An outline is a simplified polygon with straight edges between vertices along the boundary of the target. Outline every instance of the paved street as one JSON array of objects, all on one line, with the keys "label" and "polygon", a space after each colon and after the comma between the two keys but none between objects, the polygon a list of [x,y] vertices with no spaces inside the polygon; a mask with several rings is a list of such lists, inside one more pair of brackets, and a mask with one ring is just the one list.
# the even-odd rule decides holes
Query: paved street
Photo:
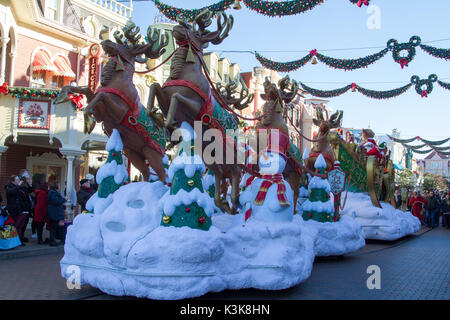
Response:
[{"label": "paved street", "polygon": [[[450,299],[450,230],[439,228],[424,233],[419,236],[415,235],[393,242],[371,242],[359,251],[341,258],[327,258],[317,259],[310,278],[296,287],[280,291],[263,291],[251,289],[207,294],[199,299],[280,299],[291,300],[316,299]],[[80,290],[68,290],[65,281],[60,275],[59,261],[62,257],[62,252],[39,256],[9,259],[0,261],[0,299],[119,299],[105,294],[89,286],[85,286]],[[369,265],[378,265],[381,270],[381,289],[368,290],[366,283],[369,276],[366,272]]]}]

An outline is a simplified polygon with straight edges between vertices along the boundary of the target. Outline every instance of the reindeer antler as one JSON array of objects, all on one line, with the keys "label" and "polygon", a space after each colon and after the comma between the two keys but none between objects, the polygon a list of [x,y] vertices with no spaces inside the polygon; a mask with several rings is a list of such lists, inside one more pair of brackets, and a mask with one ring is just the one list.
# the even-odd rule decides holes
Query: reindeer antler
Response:
[{"label": "reindeer antler", "polygon": [[340,126],[340,123],[342,119],[343,113],[343,111],[341,110],[339,110],[337,111],[331,115],[329,120],[330,124],[330,128],[336,128]]},{"label": "reindeer antler", "polygon": [[[296,81],[292,81],[292,85],[289,76],[286,76],[279,81],[278,85],[280,89],[280,95],[283,100],[286,104],[291,102],[295,97],[297,94],[299,89],[298,85]],[[291,85],[290,89],[289,90],[289,85]]]},{"label": "reindeer antler", "polygon": [[206,47],[208,42],[210,42],[216,45],[221,43],[228,35],[233,25],[234,21],[233,15],[228,16],[223,12],[219,12],[217,15],[217,31],[212,32],[205,29],[210,26],[212,22],[212,12],[207,9],[205,9],[195,17],[192,27],[195,34],[196,32],[198,37],[203,43]]},{"label": "reindeer antler", "polygon": [[119,30],[118,30],[116,31],[115,31],[113,35],[116,41],[119,45],[124,45],[124,43],[122,39],[123,39],[123,36]]},{"label": "reindeer antler", "polygon": [[128,41],[128,43],[127,44],[132,47],[138,46],[140,44],[138,43],[141,37],[140,33],[139,35],[140,28],[136,26],[133,22],[130,22],[128,25],[123,28],[123,31],[125,36]]},{"label": "reindeer antler", "polygon": [[136,62],[141,63],[145,63],[149,59],[154,59],[158,58],[166,52],[165,45],[166,47],[169,41],[169,37],[165,31],[161,35],[161,30],[157,29],[153,29],[149,26],[147,30],[147,37],[148,41],[146,45],[144,45],[144,49],[138,50],[145,55],[145,59],[139,56],[136,57]]},{"label": "reindeer antler", "polygon": [[210,33],[211,32],[205,29],[211,25],[212,21],[212,12],[207,9],[205,9],[196,16],[194,20],[192,25],[193,31],[194,33],[198,33],[200,37],[206,34]]},{"label": "reindeer antler", "polygon": [[236,80],[225,85],[225,88],[219,83],[216,85],[221,95],[227,104],[238,110],[242,110],[246,108],[248,104],[252,102],[254,98],[254,94],[249,94],[248,88],[241,82],[242,86],[239,93],[239,97],[237,98],[233,96],[237,93],[238,81]]}]

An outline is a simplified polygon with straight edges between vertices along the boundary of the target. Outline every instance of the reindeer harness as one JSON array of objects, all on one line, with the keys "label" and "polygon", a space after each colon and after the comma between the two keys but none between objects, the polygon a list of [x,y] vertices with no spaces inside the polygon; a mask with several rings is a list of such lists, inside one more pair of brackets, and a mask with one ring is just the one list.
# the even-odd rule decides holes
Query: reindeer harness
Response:
[{"label": "reindeer harness", "polygon": [[[141,136],[149,147],[155,150],[163,156],[165,153],[165,149],[162,144],[165,139],[165,134],[157,131],[151,124],[152,121],[146,116],[145,111],[140,103],[138,94],[134,102],[120,89],[111,87],[100,87],[96,90],[95,94],[102,92],[106,93],[110,93],[118,96],[126,103],[129,108],[129,110],[120,123],[130,129],[134,130]],[[152,133],[153,137],[149,134]]]}]

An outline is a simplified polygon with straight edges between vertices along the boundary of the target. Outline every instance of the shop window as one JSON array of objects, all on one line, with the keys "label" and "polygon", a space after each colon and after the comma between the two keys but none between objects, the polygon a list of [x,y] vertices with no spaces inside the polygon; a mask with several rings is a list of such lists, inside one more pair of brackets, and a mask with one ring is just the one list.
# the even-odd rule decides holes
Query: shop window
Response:
[{"label": "shop window", "polygon": [[46,0],[45,3],[45,17],[52,20],[59,21],[60,21],[61,11],[61,0]]},{"label": "shop window", "polygon": [[65,83],[64,79],[63,77],[53,76],[52,78],[51,87],[56,88],[60,88],[64,87]]},{"label": "shop window", "polygon": [[32,74],[31,87],[34,88],[43,88],[46,86],[45,82],[46,72],[44,71],[40,72],[35,72]]}]

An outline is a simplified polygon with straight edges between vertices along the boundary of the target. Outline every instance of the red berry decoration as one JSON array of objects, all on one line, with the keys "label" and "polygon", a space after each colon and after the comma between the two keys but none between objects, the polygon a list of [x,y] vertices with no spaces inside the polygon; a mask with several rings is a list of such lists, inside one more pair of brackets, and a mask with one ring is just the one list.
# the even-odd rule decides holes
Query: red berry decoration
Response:
[{"label": "red berry decoration", "polygon": [[170,182],[166,184],[168,185],[166,186],[171,187],[172,184]]},{"label": "red berry decoration", "polygon": [[118,154],[114,152],[113,154],[112,152],[112,156],[116,156]]},{"label": "red berry decoration", "polygon": [[200,217],[198,221],[203,224],[205,222],[205,218],[204,217]]},{"label": "red berry decoration", "polygon": [[312,218],[312,214],[307,215],[311,218]]},{"label": "red berry decoration", "polygon": [[191,210],[188,206],[185,210],[188,214]]}]

